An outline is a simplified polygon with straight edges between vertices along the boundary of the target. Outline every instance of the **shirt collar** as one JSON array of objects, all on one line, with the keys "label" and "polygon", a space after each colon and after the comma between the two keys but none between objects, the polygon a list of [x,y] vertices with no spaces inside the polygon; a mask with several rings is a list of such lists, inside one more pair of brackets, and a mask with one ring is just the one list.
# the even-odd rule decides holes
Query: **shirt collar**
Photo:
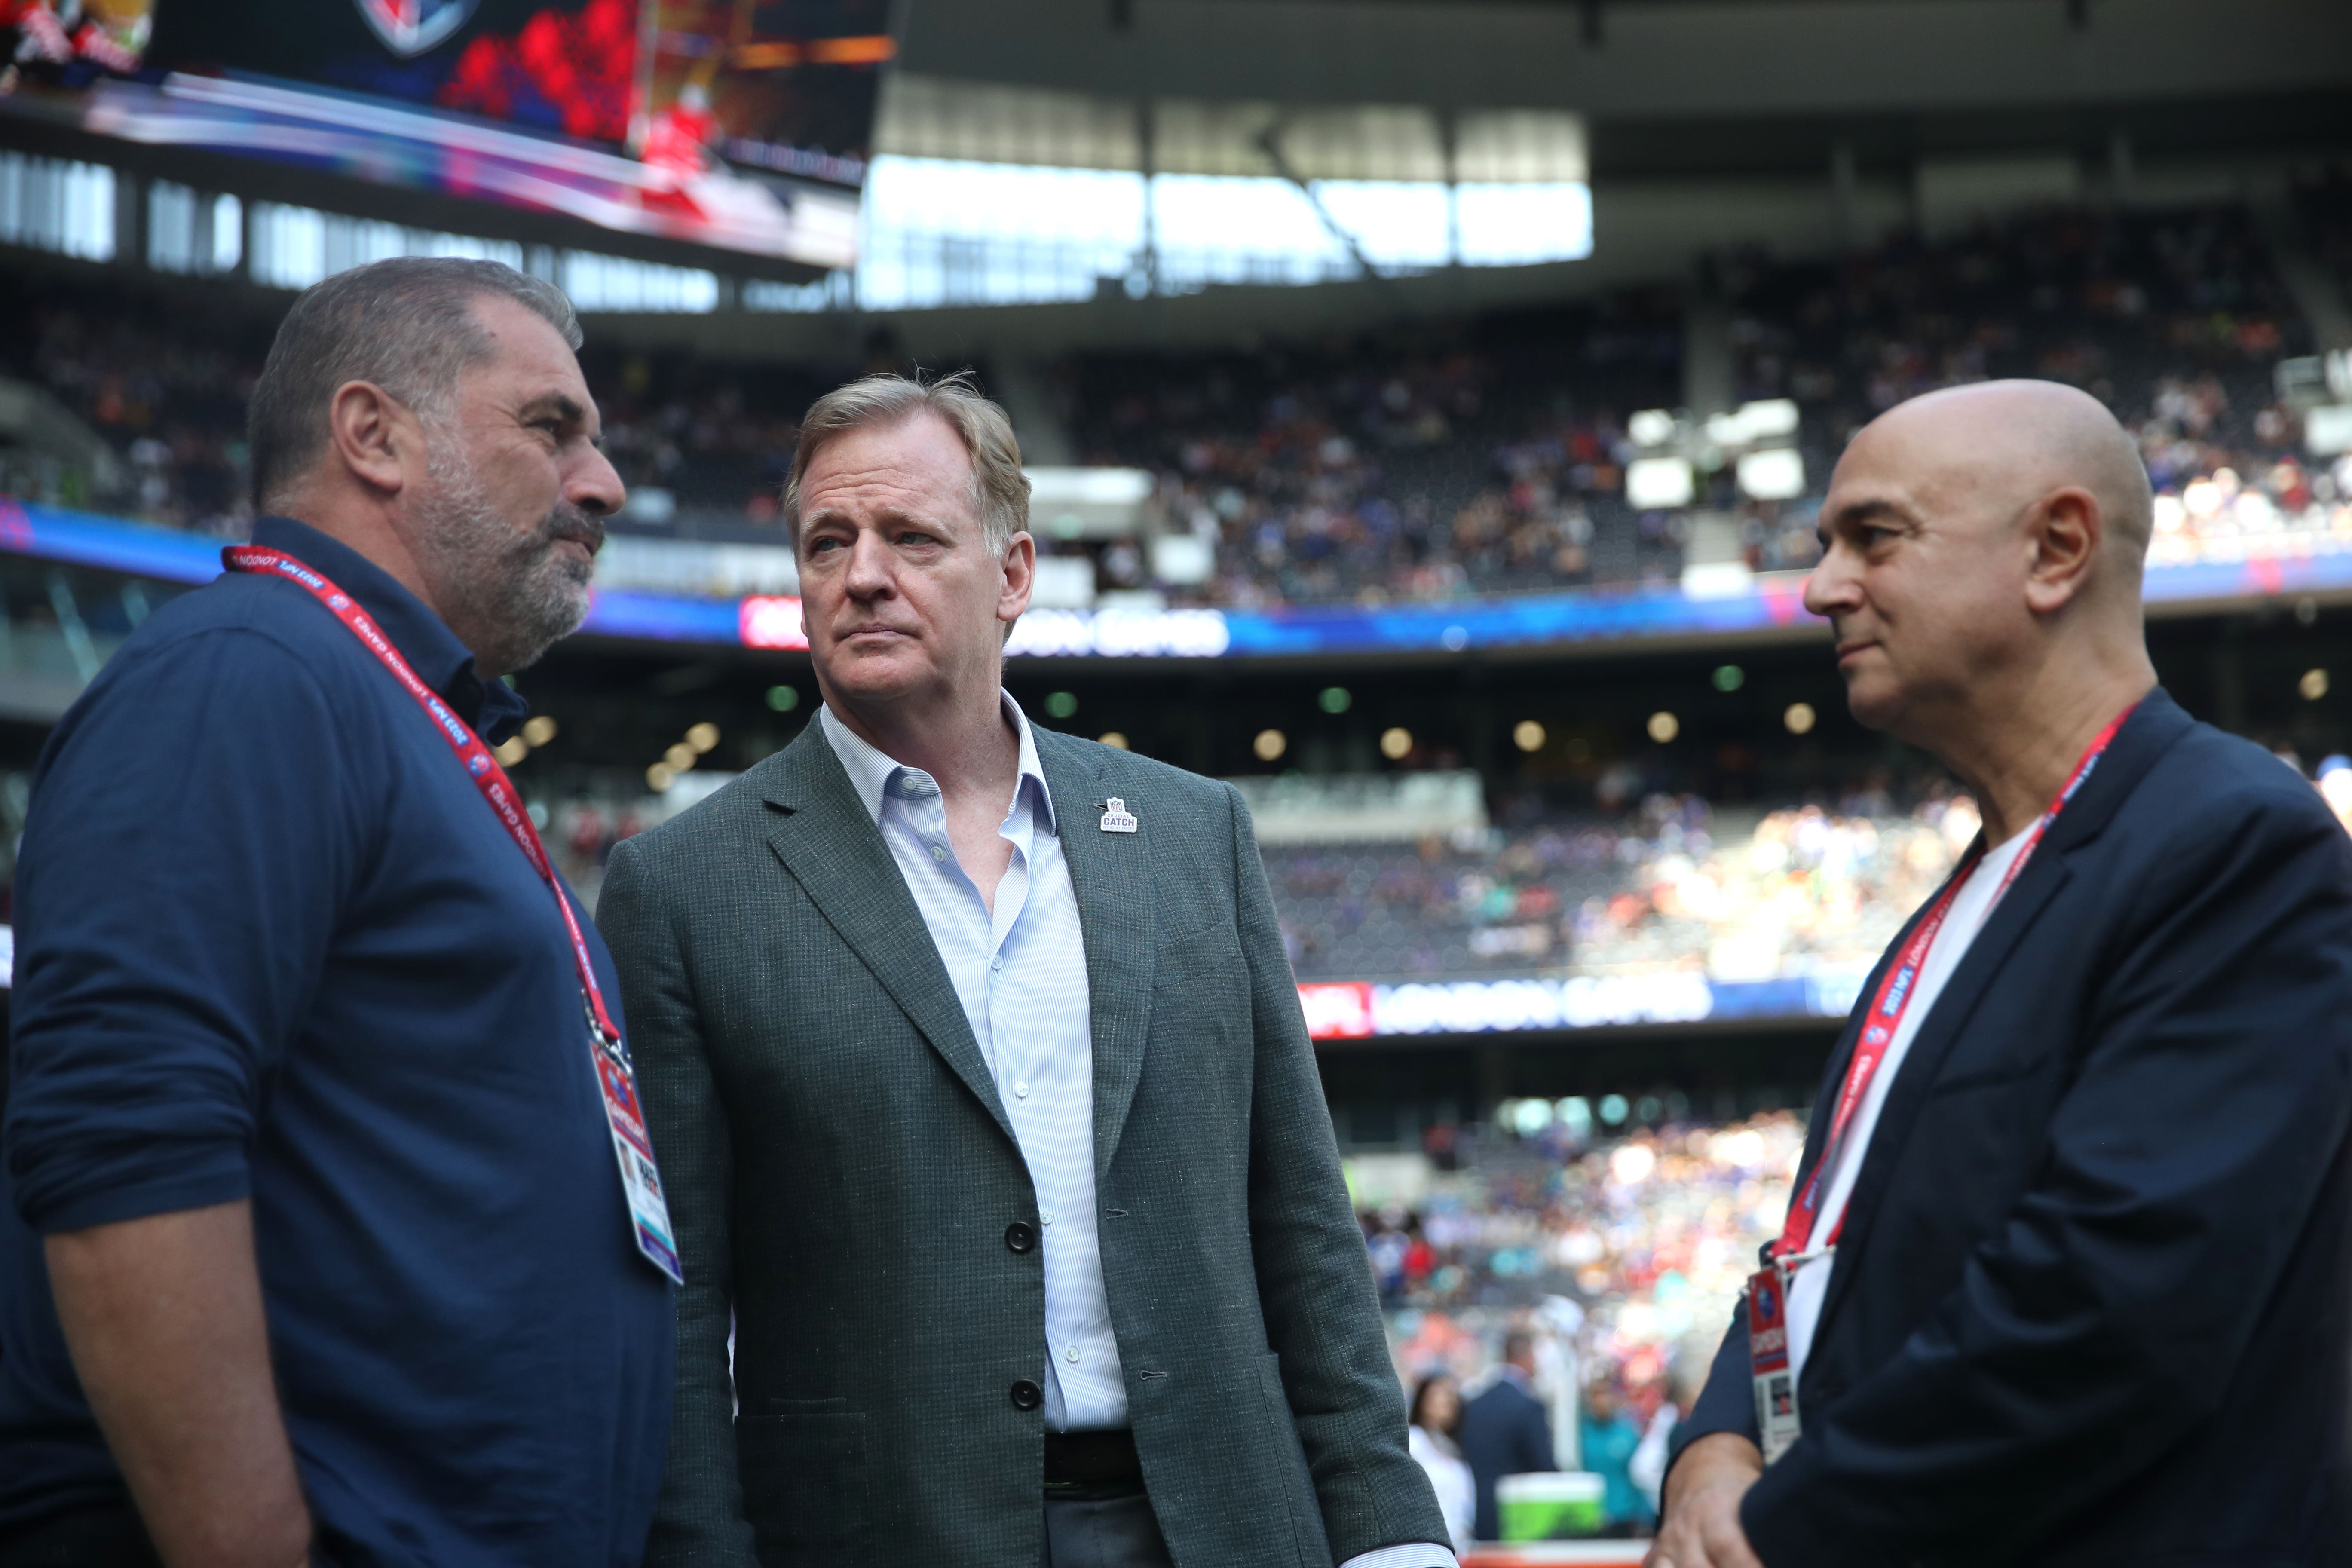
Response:
[{"label": "shirt collar", "polygon": [[[820,706],[819,722],[826,739],[846,772],[870,819],[879,824],[884,798],[894,781],[902,773],[928,777],[900,763],[863,739],[837,717],[828,703]],[[1000,691],[1002,710],[1015,729],[1020,742],[1014,801],[1028,790],[1045,831],[1055,832],[1053,805],[1029,721],[1009,692]]]},{"label": "shirt collar", "polygon": [[488,742],[498,744],[511,736],[530,710],[527,701],[502,680],[483,681],[476,672],[472,653],[421,599],[363,554],[327,534],[290,518],[269,515],[256,521],[252,542],[293,557],[323,574],[366,609],[421,679],[446,700]]}]

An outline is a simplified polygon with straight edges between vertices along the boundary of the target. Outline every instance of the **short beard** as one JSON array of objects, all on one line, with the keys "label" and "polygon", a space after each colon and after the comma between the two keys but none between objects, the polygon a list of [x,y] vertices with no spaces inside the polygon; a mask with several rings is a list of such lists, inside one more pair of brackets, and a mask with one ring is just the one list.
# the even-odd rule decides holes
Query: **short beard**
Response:
[{"label": "short beard", "polygon": [[419,542],[442,618],[475,655],[478,671],[488,679],[528,667],[582,624],[589,606],[593,562],[578,562],[560,547],[567,541],[582,543],[593,558],[606,534],[602,520],[565,501],[560,503],[530,529],[520,531],[496,510],[453,431],[435,430],[428,435],[426,469],[431,487],[416,515]]}]

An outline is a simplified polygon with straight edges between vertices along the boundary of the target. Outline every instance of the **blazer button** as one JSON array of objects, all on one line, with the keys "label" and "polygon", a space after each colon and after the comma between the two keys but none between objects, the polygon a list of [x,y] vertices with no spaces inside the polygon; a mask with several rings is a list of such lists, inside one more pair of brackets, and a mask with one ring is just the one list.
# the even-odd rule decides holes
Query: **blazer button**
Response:
[{"label": "blazer button", "polygon": [[1034,1410],[1042,1404],[1043,1394],[1038,1384],[1026,1380],[1019,1380],[1012,1384],[1009,1392],[1010,1401],[1016,1409],[1025,1412]]},{"label": "blazer button", "polygon": [[1025,1222],[1016,1221],[1008,1226],[1004,1233],[1004,1242],[1009,1250],[1017,1255],[1025,1255],[1034,1250],[1038,1240],[1037,1229]]}]

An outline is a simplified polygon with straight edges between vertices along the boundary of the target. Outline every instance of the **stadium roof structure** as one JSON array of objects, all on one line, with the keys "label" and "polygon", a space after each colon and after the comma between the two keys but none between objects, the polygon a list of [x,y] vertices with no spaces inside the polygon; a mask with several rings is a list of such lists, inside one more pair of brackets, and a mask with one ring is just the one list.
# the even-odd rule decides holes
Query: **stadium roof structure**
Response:
[{"label": "stadium roof structure", "polygon": [[1860,153],[1967,153],[2127,134],[2146,151],[2345,143],[2352,132],[2352,37],[2343,6],[2312,0],[908,0],[898,63],[909,74],[1126,100],[1178,99],[1307,105],[1419,105],[1570,110],[1591,121],[1593,175],[1716,174],[1740,168],[1819,169],[1841,142]]},{"label": "stadium roof structure", "polygon": [[1305,180],[1518,182],[1581,181],[1589,174],[1581,117],[1561,110],[1473,109],[1440,111],[1419,103],[1286,105],[1278,101],[1158,96],[1136,101],[1103,94],[901,71],[886,81],[878,112],[876,144],[892,154],[990,163],[1251,177],[1284,171]]}]

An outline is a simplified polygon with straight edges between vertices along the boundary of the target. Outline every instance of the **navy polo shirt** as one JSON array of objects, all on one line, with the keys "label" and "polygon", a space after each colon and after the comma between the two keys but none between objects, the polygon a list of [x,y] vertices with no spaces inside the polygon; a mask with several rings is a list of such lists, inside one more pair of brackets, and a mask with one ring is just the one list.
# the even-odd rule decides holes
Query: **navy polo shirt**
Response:
[{"label": "navy polo shirt", "polygon": [[[0,1217],[0,1533],[74,1506],[121,1498],[122,1486],[78,1389],[49,1300],[38,1236],[249,1198],[282,1407],[323,1547],[332,1559],[393,1565],[635,1564],[661,1479],[674,1364],[669,1283],[636,1252],[594,1075],[575,965],[553,900],[425,713],[347,628],[294,583],[232,573],[149,616],[58,725],[41,755],[18,863],[16,960],[5,1151],[10,1211]],[[263,519],[255,538],[320,569],[366,607],[422,678],[494,742],[513,730],[524,705],[505,685],[478,679],[467,650],[423,603],[357,553],[299,522]],[[618,985],[594,927],[579,914],[615,1016]]]}]

